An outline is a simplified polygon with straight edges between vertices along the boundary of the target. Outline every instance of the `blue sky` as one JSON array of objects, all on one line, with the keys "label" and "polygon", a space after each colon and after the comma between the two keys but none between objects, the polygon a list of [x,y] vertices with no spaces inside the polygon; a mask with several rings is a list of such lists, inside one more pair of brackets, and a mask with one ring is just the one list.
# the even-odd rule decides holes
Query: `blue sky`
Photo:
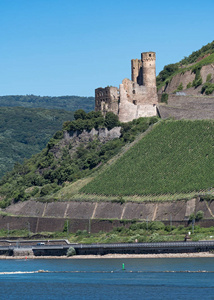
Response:
[{"label": "blue sky", "polygon": [[195,0],[178,1],[158,0],[135,0],[131,1],[123,0],[41,0],[0,0],[0,95],[24,95],[29,94],[53,96],[68,95],[93,96],[95,88],[109,85],[118,86],[124,78],[131,78],[131,58],[140,58],[141,52],[156,51],[156,68],[157,74],[163,69],[164,65],[176,62],[214,40],[213,25],[214,0],[201,1]]}]

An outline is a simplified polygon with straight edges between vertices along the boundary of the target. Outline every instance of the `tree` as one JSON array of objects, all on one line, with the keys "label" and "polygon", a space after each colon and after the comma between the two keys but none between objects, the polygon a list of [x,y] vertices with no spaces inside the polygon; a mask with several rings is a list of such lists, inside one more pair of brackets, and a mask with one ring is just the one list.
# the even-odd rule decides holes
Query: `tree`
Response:
[{"label": "tree", "polygon": [[115,127],[120,125],[120,123],[118,117],[118,116],[111,112],[107,112],[105,117],[105,121],[104,124],[106,128],[107,126],[108,130],[109,130]]},{"label": "tree", "polygon": [[81,119],[84,120],[87,118],[87,114],[86,113],[83,109],[78,109],[80,110],[75,111],[74,116],[75,120]]}]

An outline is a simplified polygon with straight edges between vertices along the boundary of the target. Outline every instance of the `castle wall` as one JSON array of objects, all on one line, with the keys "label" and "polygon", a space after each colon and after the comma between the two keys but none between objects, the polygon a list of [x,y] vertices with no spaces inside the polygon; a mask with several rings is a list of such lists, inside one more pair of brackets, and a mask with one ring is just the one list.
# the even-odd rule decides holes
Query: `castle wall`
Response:
[{"label": "castle wall", "polygon": [[156,88],[152,88],[139,85],[128,79],[124,79],[120,87],[120,93],[119,116],[119,120],[122,122],[128,122],[134,119],[141,117],[148,117],[156,115],[156,106],[158,102]]},{"label": "castle wall", "polygon": [[158,101],[156,85],[156,72],[155,65],[156,57],[155,52],[146,52],[141,54],[141,60],[137,59],[133,59],[131,62],[132,68],[132,80],[124,79],[121,84],[119,90],[115,87],[99,88],[95,90],[95,111],[101,111],[104,116],[108,112],[112,112],[119,116],[119,120],[122,122],[128,122],[140,117],[148,117],[157,115],[156,105],[158,104]]},{"label": "castle wall", "polygon": [[106,113],[107,112],[112,112],[116,114],[118,114],[118,103],[119,99],[118,88],[116,87],[108,87],[104,88],[97,88],[95,91],[95,111],[101,111],[104,116]]}]

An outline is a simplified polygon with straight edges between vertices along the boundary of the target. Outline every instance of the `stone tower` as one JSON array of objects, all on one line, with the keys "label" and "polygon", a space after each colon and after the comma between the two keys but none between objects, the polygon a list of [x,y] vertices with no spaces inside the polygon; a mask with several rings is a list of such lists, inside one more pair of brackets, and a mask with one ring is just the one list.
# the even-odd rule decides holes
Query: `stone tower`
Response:
[{"label": "stone tower", "polygon": [[142,54],[141,52],[142,70],[142,76],[143,82],[142,84],[147,87],[156,87],[156,56],[155,52],[143,52]]},{"label": "stone tower", "polygon": [[155,87],[156,85],[156,56],[155,52],[145,52],[141,53],[141,60],[137,59],[132,59],[131,61],[132,77],[132,81],[138,84],[139,85],[143,85],[147,87]]},{"label": "stone tower", "polygon": [[132,59],[131,62],[131,71],[132,81],[140,85],[143,85],[142,70],[142,61],[138,59]]}]

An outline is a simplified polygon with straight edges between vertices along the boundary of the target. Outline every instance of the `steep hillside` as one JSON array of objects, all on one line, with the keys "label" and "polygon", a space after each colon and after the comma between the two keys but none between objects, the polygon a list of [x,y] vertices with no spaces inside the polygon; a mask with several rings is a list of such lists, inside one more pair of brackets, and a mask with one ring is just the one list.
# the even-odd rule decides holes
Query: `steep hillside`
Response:
[{"label": "steep hillside", "polygon": [[75,111],[79,109],[83,109],[87,112],[94,110],[94,97],[90,97],[68,96],[63,96],[55,97],[43,96],[43,97],[32,95],[9,95],[7,96],[0,96],[0,107],[14,107],[18,106],[28,108],[35,108],[58,109],[63,109],[67,111]]},{"label": "steep hillside", "polygon": [[29,158],[34,154],[40,152],[45,146],[51,137],[58,128],[61,128],[63,122],[73,119],[73,112],[67,112],[63,110],[54,110],[14,107],[0,107],[0,177],[13,168],[14,163],[22,162],[24,158]]},{"label": "steep hillside", "polygon": [[120,196],[172,194],[179,193],[198,192],[202,190],[211,189],[214,184],[214,121],[182,121],[163,121],[156,125],[153,130],[137,143],[114,164],[109,167],[102,173],[80,190],[80,192],[88,194],[106,195],[107,196],[115,195]]},{"label": "steep hillside", "polygon": [[144,132],[152,124],[157,122],[158,118],[141,118],[132,122],[124,124],[119,124],[118,117],[111,113],[107,113],[104,120],[100,112],[91,112],[87,114],[84,111],[80,110],[74,113],[75,121],[65,122],[62,131],[58,131],[48,143],[45,149],[40,153],[25,161],[23,165],[16,165],[12,172],[3,177],[0,183],[0,198],[4,200],[0,202],[1,207],[7,206],[12,201],[17,202],[26,200],[32,198],[41,198],[54,197],[55,193],[60,190],[67,187],[68,184],[74,182],[91,174],[96,170],[102,167],[102,165],[119,152],[122,147],[127,143],[134,140],[136,135],[140,132]]},{"label": "steep hillside", "polygon": [[[157,86],[160,94],[163,92],[169,94],[179,92],[184,92],[189,95],[212,95],[214,91],[214,41],[204,46],[199,50],[192,53],[189,57],[185,57],[184,59],[177,63],[168,65],[164,67],[163,71],[161,71],[157,77]],[[161,101],[164,101],[163,97]]]}]

